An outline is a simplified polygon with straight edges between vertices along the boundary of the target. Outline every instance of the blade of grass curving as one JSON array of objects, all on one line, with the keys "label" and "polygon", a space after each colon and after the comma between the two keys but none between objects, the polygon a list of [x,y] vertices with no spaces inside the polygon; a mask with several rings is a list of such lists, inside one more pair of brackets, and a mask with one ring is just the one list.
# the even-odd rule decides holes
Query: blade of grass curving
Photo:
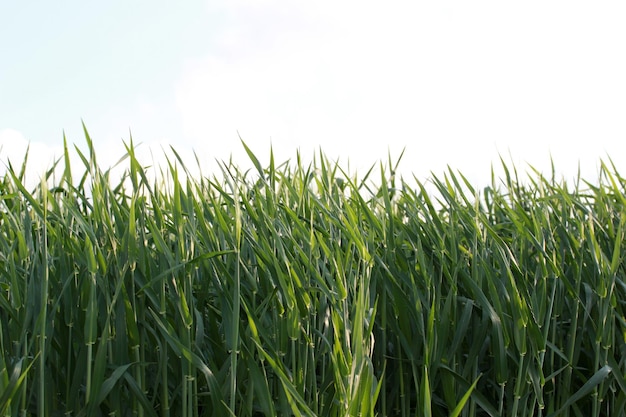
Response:
[{"label": "blade of grass curving", "polygon": [[160,319],[159,314],[150,308],[149,311],[156,323],[159,331],[176,354],[184,357],[192,363],[204,376],[211,390],[210,394],[212,398],[214,407],[214,413],[219,413],[222,415],[227,412],[231,412],[226,406],[222,396],[220,387],[214,374],[211,370],[202,360],[198,355],[188,349],[179,339],[173,336],[177,333],[171,325],[165,323]]},{"label": "blade of grass curving", "polygon": [[612,369],[609,365],[605,365],[594,374],[581,388],[568,398],[561,408],[560,408],[555,412],[547,416],[550,417],[555,417],[561,414],[565,410],[581,399],[586,396],[592,391],[601,383],[607,378],[612,371]]},{"label": "blade of grass curving", "polygon": [[110,393],[117,383],[127,370],[133,363],[129,363],[129,364],[118,366],[107,379],[103,381],[98,397],[95,404],[101,404],[106,398]]},{"label": "blade of grass curving", "polygon": [[11,374],[3,390],[2,395],[0,395],[0,414],[5,416],[11,406],[15,396],[26,379],[28,373],[32,367],[37,361],[39,357],[35,357],[32,361],[30,361],[24,370],[22,370],[24,359],[23,357],[15,363],[11,372]]},{"label": "blade of grass curving", "polygon": [[[157,414],[153,404],[149,401],[147,397],[145,392],[133,377],[128,373],[126,372],[121,375],[124,379],[128,387],[143,408],[143,411],[152,417],[157,417]],[[141,363],[135,365],[137,366],[141,366]],[[162,406],[164,405],[162,402]]]},{"label": "blade of grass curving", "polygon": [[248,156],[253,163],[260,177],[260,179],[265,179],[264,171],[262,167],[262,166],[257,158],[240,136],[239,137],[241,142]]},{"label": "blade of grass curving", "polygon": [[467,390],[456,406],[449,415],[449,417],[458,417],[467,403],[476,387],[477,384],[481,376],[479,375],[474,381],[471,386]]}]

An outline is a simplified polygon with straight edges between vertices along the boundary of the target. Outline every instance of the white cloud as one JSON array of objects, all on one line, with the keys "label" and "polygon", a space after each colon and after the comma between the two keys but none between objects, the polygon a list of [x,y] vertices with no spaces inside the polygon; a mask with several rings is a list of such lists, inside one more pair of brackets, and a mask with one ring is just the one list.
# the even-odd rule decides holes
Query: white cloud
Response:
[{"label": "white cloud", "polygon": [[[520,168],[526,161],[545,171],[549,169],[549,154],[553,155],[557,168],[570,178],[575,172],[580,159],[584,172],[595,174],[598,158],[609,155],[623,165],[626,103],[626,58],[618,52],[626,33],[622,20],[626,6],[619,1],[592,5],[560,1],[515,3],[494,1],[462,2],[385,2],[268,0],[235,0],[227,2],[207,2],[207,16],[194,16],[193,22],[201,22],[202,31],[189,22],[189,30],[205,41],[180,46],[181,53],[163,73],[172,74],[182,67],[176,80],[159,83],[160,90],[125,88],[108,76],[119,72],[119,60],[105,60],[116,68],[113,72],[102,60],[102,76],[88,72],[86,78],[49,84],[78,88],[82,95],[66,95],[65,89],[44,98],[36,88],[31,96],[20,95],[21,104],[3,127],[17,127],[31,140],[31,165],[43,169],[49,160],[34,161],[35,153],[60,155],[60,148],[47,147],[36,152],[38,142],[60,143],[62,127],[66,129],[69,142],[85,148],[80,122],[82,116],[95,142],[101,167],[112,164],[124,153],[122,143],[131,133],[141,149],[160,148],[161,144],[173,144],[181,154],[194,147],[202,159],[205,173],[216,169],[215,159],[228,159],[232,154],[237,165],[246,165],[247,158],[237,136],[238,131],[264,163],[271,142],[278,160],[293,159],[298,148],[306,160],[320,147],[326,154],[361,170],[386,157],[388,148],[394,158],[406,147],[402,170],[424,179],[431,170],[441,174],[449,164],[477,182],[488,179],[492,161],[498,164],[498,151],[507,159],[509,150]],[[28,143],[17,133],[5,133],[3,156],[10,152],[13,160],[23,160],[16,152]],[[152,51],[142,51],[141,60],[148,67],[165,63],[151,55]],[[114,40],[102,35],[103,51]],[[38,123],[28,125],[31,112]],[[184,55],[189,59],[183,63],[175,60]],[[125,96],[112,101],[117,92]]]},{"label": "white cloud", "polygon": [[599,158],[622,153],[626,130],[621,117],[625,110],[626,82],[626,59],[615,52],[626,32],[618,17],[625,7],[615,3],[592,9],[583,4],[551,3],[506,4],[495,2],[408,5],[408,1],[385,5],[326,2],[305,3],[270,0],[252,3],[239,1],[228,7],[229,27],[224,33],[215,54],[188,64],[177,87],[177,103],[186,132],[195,144],[216,153],[231,153],[239,147],[235,132],[239,130],[245,140],[265,152],[270,139],[290,158],[297,147],[307,151],[319,146],[332,157],[349,158],[356,166],[366,166],[387,155],[388,147],[396,156],[405,145],[407,149],[403,167],[423,178],[431,169],[440,174],[449,165],[459,169],[474,181],[488,181],[491,164],[499,165],[499,153],[508,161],[510,153],[522,172],[527,162],[548,173],[551,154],[558,170],[569,179],[575,175],[580,161],[584,176],[595,176]]},{"label": "white cloud", "polygon": [[[377,78],[385,75],[379,59],[365,41],[338,23],[341,18],[319,7],[312,19],[307,5],[286,7],[289,12],[269,8],[258,14],[259,5],[247,8],[241,5],[233,10],[235,25],[229,28],[218,42],[218,52],[202,60],[187,63],[177,87],[177,105],[181,115],[185,137],[192,138],[193,147],[205,149],[221,160],[235,154],[237,161],[246,159],[237,137],[237,131],[247,143],[264,152],[269,152],[270,140],[279,159],[293,158],[298,148],[306,158],[320,147],[333,158],[365,160],[368,167],[386,154],[388,146],[402,139],[393,140],[389,124],[383,122],[393,111],[384,103],[372,106],[387,89]],[[378,136],[378,143],[369,142],[365,147],[359,139]],[[261,2],[263,6],[274,5],[278,2]]]},{"label": "white cloud", "polygon": [[[499,151],[507,158],[510,150],[516,161],[548,167],[549,150],[558,166],[572,173],[581,157],[588,172],[596,172],[597,158],[609,154],[619,159],[626,128],[618,123],[626,109],[623,98],[626,94],[624,56],[614,53],[625,34],[616,7],[601,5],[585,11],[583,5],[544,4],[506,5],[496,2],[431,4],[347,2],[306,2],[273,0],[237,1],[219,4],[210,1],[209,10],[224,16],[224,23],[208,56],[187,62],[175,86],[175,98],[136,97],[135,102],[112,104],[83,115],[95,142],[101,166],[112,165],[123,153],[122,140],[128,140],[129,129],[142,149],[173,145],[181,154],[192,147],[198,151],[209,171],[215,167],[213,159],[227,159],[232,154],[239,165],[247,161],[236,132],[266,161],[271,141],[278,160],[293,158],[298,148],[306,159],[319,147],[332,158],[339,158],[362,170],[391,153],[394,158],[406,146],[403,169],[424,178],[431,169],[440,174],[447,164],[483,181]],[[79,120],[55,120],[67,128],[68,140],[84,149]],[[35,153],[60,155],[62,150],[33,142],[29,166],[47,167],[49,160],[35,162]],[[12,160],[23,160],[16,152],[28,143],[24,139],[7,141],[2,154],[13,153]]]}]

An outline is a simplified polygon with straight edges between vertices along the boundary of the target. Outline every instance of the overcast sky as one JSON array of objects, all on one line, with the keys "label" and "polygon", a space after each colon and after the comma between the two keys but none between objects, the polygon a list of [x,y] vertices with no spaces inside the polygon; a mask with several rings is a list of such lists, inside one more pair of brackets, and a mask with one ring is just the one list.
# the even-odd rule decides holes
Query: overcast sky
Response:
[{"label": "overcast sky", "polygon": [[7,158],[20,162],[27,143],[31,144],[31,165],[41,168],[52,154],[60,155],[64,131],[69,142],[84,148],[81,120],[85,123],[97,148],[101,164],[110,164],[123,154],[123,143],[131,136],[146,151],[172,145],[184,156],[195,150],[208,172],[216,165],[214,161],[232,158],[243,166],[247,162],[238,134],[266,164],[271,143],[277,160],[295,159],[297,149],[307,161],[320,148],[330,158],[361,172],[389,154],[396,158],[406,148],[401,168],[404,176],[425,179],[431,171],[441,175],[448,164],[478,183],[488,182],[491,164],[510,155],[521,170],[527,162],[548,173],[550,156],[565,179],[575,176],[579,162],[584,177],[595,176],[600,159],[609,157],[626,173],[626,2],[534,1],[479,1],[381,2],[268,0],[171,2],[162,0],[88,2],[74,1],[0,1],[0,173]]}]

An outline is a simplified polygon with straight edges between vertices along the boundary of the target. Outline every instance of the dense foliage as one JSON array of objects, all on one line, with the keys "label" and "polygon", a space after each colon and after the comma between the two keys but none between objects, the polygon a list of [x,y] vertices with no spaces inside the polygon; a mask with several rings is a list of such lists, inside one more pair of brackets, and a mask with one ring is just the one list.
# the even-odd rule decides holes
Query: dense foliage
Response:
[{"label": "dense foliage", "polygon": [[86,167],[83,177],[72,178],[68,151],[58,163],[59,181],[50,177],[34,190],[24,188],[24,170],[11,168],[0,182],[0,415],[302,416],[616,416],[626,414],[626,347],[624,239],[626,216],[625,179],[603,165],[600,184],[565,184],[539,174],[519,182],[516,171],[503,164],[505,175],[483,190],[474,190],[462,175],[449,170],[428,193],[423,183],[394,179],[391,160],[376,179],[351,177],[320,154],[311,166],[285,164],[264,168],[246,147],[257,170],[243,173],[234,164],[223,164],[221,177],[191,178],[177,155],[170,161],[167,183],[150,180],[130,143],[124,164],[128,167],[124,178],[112,186],[109,172],[99,169],[88,134],[89,154],[78,153]]}]

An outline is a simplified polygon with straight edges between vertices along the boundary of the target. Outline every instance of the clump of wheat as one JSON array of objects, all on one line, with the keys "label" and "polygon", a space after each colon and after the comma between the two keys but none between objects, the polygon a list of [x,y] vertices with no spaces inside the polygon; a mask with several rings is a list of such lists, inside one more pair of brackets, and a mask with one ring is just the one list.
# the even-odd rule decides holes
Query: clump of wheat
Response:
[{"label": "clump of wheat", "polygon": [[24,170],[10,169],[0,183],[0,415],[274,416],[279,415],[325,416],[370,415],[427,416],[614,416],[626,414],[626,345],[624,239],[626,216],[625,179],[603,164],[600,184],[565,184],[537,174],[521,185],[515,170],[503,164],[505,176],[479,192],[461,175],[451,171],[431,179],[437,192],[429,194],[421,182],[410,183],[387,175],[396,165],[381,166],[379,181],[350,177],[320,154],[311,165],[270,162],[266,169],[246,146],[257,172],[242,172],[233,164],[223,164],[220,176],[192,178],[179,158],[169,160],[169,187],[156,185],[137,161],[132,143],[127,148],[126,173],[116,185],[97,164],[90,137],[86,135],[89,154],[78,153],[84,164],[84,176],[72,178],[67,145],[58,182],[46,177],[34,191],[23,186]]}]

